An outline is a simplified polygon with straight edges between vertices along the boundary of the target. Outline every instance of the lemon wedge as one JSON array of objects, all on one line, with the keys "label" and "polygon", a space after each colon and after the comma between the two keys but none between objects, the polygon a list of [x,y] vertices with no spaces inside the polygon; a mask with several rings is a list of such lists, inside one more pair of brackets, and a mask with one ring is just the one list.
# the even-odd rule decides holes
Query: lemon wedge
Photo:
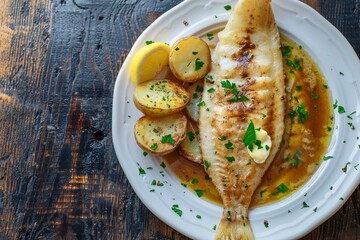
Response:
[{"label": "lemon wedge", "polygon": [[151,44],[150,44],[143,47],[135,54],[130,64],[130,75],[132,82],[136,85],[146,81],[155,79],[164,78],[169,70],[169,55],[171,47],[164,43],[156,42]]}]

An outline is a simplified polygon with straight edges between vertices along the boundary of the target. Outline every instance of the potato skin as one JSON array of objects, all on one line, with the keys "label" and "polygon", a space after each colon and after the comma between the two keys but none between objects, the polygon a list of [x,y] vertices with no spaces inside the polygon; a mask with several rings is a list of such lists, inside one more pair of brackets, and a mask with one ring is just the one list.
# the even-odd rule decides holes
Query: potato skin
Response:
[{"label": "potato skin", "polygon": [[165,79],[163,80],[154,80],[148,81],[138,85],[135,90],[133,99],[136,107],[142,112],[146,115],[153,117],[160,117],[176,113],[182,111],[186,106],[190,100],[191,96],[187,89],[170,80]]},{"label": "potato skin", "polygon": [[190,101],[186,106],[185,111],[189,118],[193,121],[197,123],[198,123],[199,119],[199,108],[198,104],[201,102],[202,98],[204,81],[202,80],[201,80],[194,83],[189,88],[188,86],[188,91],[189,91],[191,96],[192,96]]},{"label": "potato skin", "polygon": [[[187,135],[186,138],[182,141],[177,150],[180,155],[189,160],[199,164],[203,164],[203,160],[201,151],[200,146],[200,140],[198,134],[197,135],[198,128],[194,122],[188,121],[187,128],[186,133],[187,131]],[[189,133],[193,134],[190,139]]]},{"label": "potato skin", "polygon": [[[169,61],[169,65],[172,72],[175,77],[182,81],[187,82],[194,82],[203,78],[210,71],[211,67],[211,55],[209,47],[205,41],[197,37],[192,36],[190,37],[186,37],[179,40],[173,45],[170,52]],[[204,64],[198,70],[196,67],[196,62]]]},{"label": "potato skin", "polygon": [[[134,127],[134,133],[136,141],[140,148],[149,153],[160,156],[168,154],[175,150],[181,142],[185,139],[186,135],[186,128],[188,120],[184,114],[180,113],[176,113],[174,114],[157,118],[146,116],[141,117],[136,123]],[[165,142],[166,143],[162,142],[162,137],[170,135],[174,142],[173,144]],[[154,146],[155,143],[156,149]]]}]

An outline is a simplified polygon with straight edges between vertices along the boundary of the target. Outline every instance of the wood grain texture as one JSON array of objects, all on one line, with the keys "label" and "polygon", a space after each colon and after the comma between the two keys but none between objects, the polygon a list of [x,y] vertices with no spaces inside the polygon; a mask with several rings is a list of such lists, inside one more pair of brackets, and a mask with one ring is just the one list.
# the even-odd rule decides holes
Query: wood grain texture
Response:
[{"label": "wood grain texture", "polygon": [[[188,239],[165,224],[148,211],[135,194],[121,169],[112,146],[111,135],[111,116],[113,88],[117,74],[132,45],[142,31],[164,12],[181,2],[180,0],[41,0],[0,0],[0,239]],[[360,56],[360,0],[302,0],[318,11],[341,31],[354,47],[356,53]],[[358,188],[344,206],[332,218],[302,239],[360,239],[360,188]]]}]

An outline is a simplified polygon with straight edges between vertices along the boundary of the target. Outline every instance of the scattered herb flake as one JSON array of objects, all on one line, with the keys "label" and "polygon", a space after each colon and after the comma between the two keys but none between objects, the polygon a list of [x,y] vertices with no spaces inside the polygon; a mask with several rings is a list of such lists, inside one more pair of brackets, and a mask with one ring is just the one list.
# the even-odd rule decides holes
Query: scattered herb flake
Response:
[{"label": "scattered herb flake", "polygon": [[302,91],[302,87],[303,86],[299,85],[297,86],[296,87],[297,92],[298,91]]},{"label": "scattered herb flake", "polygon": [[292,50],[291,46],[288,46],[288,45],[284,47],[282,53],[283,56],[286,57],[290,57],[291,55],[291,48]]},{"label": "scattered herb flake", "polygon": [[204,106],[206,105],[204,101],[202,101],[196,105],[199,107]]},{"label": "scattered herb flake", "polygon": [[324,84],[322,86],[326,89],[328,89],[328,85]]},{"label": "scattered herb flake", "polygon": [[226,136],[222,136],[218,139],[221,141],[224,141],[228,138]]},{"label": "scattered herb flake", "polygon": [[316,206],[313,210],[315,212],[317,212],[317,208],[318,209]]},{"label": "scattered herb flake", "polygon": [[215,89],[214,88],[210,88],[210,90],[209,88],[207,92],[210,93],[214,93],[215,91]]},{"label": "scattered herb flake", "polygon": [[168,143],[172,145],[176,144],[175,143],[175,140],[173,139],[171,134],[167,134],[169,135],[162,136],[162,138],[161,142],[164,143]]},{"label": "scattered herb flake", "polygon": [[187,134],[189,141],[191,141],[192,142],[195,138],[195,134],[191,131],[187,133]]},{"label": "scattered herb flake", "polygon": [[166,168],[166,166],[165,162],[163,162],[159,165],[163,168]]},{"label": "scattered herb flake", "polygon": [[200,93],[203,92],[203,87],[202,87],[198,85],[196,87],[196,92]]},{"label": "scattered herb flake", "polygon": [[323,159],[325,161],[329,160],[333,158],[333,156],[324,156]]},{"label": "scattered herb flake", "polygon": [[343,167],[342,170],[345,174],[347,171],[347,166],[350,165],[350,162],[347,162],[345,166],[344,165],[344,169]]},{"label": "scattered herb flake", "polygon": [[215,224],[212,229],[215,230],[216,230],[217,226]]},{"label": "scattered herb flake", "polygon": [[309,206],[304,200],[302,209],[305,208],[309,208]]},{"label": "scattered herb flake", "polygon": [[147,42],[146,40],[146,45],[150,45],[150,44],[154,43],[154,41],[148,40]]},{"label": "scattered herb flake", "polygon": [[199,53],[197,52],[192,52],[193,55],[197,55]]},{"label": "scattered herb flake", "polygon": [[214,39],[214,37],[212,33],[207,33],[207,36],[208,40],[212,41],[210,40]]},{"label": "scattered herb flake", "polygon": [[225,5],[224,8],[227,12],[228,11],[232,9],[233,8],[229,5]]},{"label": "scattered herb flake", "polygon": [[181,48],[177,47],[176,46],[175,51],[179,51],[180,49]]},{"label": "scattered herb flake", "polygon": [[229,141],[225,144],[223,145],[228,149],[234,149],[234,146],[232,142]]},{"label": "scattered herb flake", "polygon": [[155,143],[151,145],[150,148],[151,150],[156,151],[158,149],[158,145],[159,144]]},{"label": "scattered herb flake", "polygon": [[333,105],[333,109],[336,109],[338,106],[338,100],[335,100],[335,103]]},{"label": "scattered herb flake", "polygon": [[172,209],[175,213],[181,217],[183,212],[181,211],[183,210],[179,209],[179,205],[178,204],[174,204],[173,206],[172,204]]},{"label": "scattered herb flake", "polygon": [[151,185],[156,185],[156,180],[154,178],[151,183]]},{"label": "scattered herb flake", "polygon": [[346,75],[342,72],[340,72],[338,73],[342,76]]},{"label": "scattered herb flake", "polygon": [[143,154],[143,156],[147,156],[148,154],[148,153],[144,151]]},{"label": "scattered herb flake", "polygon": [[289,189],[288,188],[285,184],[281,183],[280,185],[276,187],[277,190],[282,193],[286,193]]},{"label": "scattered herb flake", "polygon": [[239,101],[248,101],[251,100],[247,97],[243,95],[241,97],[240,95]]},{"label": "scattered herb flake", "polygon": [[197,179],[192,179],[192,182],[190,183],[195,184],[199,182],[199,180]]},{"label": "scattered herb flake", "polygon": [[197,220],[198,219],[201,219],[202,218],[201,215],[196,215]]},{"label": "scattered herb flake", "polygon": [[181,183],[182,186],[186,188],[187,188],[187,184],[183,183]]},{"label": "scattered herb flake", "polygon": [[345,199],[342,197],[340,197],[339,200],[342,201]]},{"label": "scattered herb flake", "polygon": [[235,161],[235,158],[231,156],[230,157],[226,157],[227,161],[230,162],[230,163]]},{"label": "scattered herb flake", "polygon": [[202,197],[204,193],[204,190],[195,189],[194,191],[195,191],[198,197]]},{"label": "scattered herb flake", "polygon": [[339,105],[338,108],[338,113],[340,114],[345,113],[345,108],[344,107]]},{"label": "scattered herb flake", "polygon": [[200,60],[198,57],[195,61],[195,71],[197,71],[201,69],[203,67],[204,63],[205,62],[200,61]]},{"label": "scattered herb flake", "polygon": [[265,228],[268,228],[269,227],[269,223],[268,220],[264,220],[264,224]]},{"label": "scattered herb flake", "polygon": [[139,175],[143,175],[147,173],[146,172],[143,168],[139,166],[139,170],[138,168],[139,171]]},{"label": "scattered herb flake", "polygon": [[206,160],[204,160],[205,170],[207,170],[211,165],[211,163]]},{"label": "scattered herb flake", "polygon": [[193,99],[197,99],[198,97],[198,93],[194,93],[192,96]]}]

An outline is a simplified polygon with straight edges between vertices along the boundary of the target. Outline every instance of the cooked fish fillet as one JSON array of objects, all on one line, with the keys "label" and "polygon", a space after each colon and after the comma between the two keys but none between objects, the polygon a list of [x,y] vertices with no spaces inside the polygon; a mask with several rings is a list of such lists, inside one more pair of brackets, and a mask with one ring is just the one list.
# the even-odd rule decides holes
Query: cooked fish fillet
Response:
[{"label": "cooked fish fillet", "polygon": [[[225,29],[218,34],[219,40],[212,57],[212,70],[204,85],[203,99],[205,106],[200,107],[200,118],[199,123],[201,148],[206,170],[222,198],[224,208],[222,218],[217,230],[216,239],[253,239],[253,235],[248,218],[248,211],[252,196],[273,159],[279,148],[284,130],[285,94],[285,89],[279,32],[275,22],[271,7],[270,0],[240,0],[234,8]],[[271,139],[271,146],[266,147],[269,154],[264,163],[256,163],[242,140],[251,121],[255,128],[265,130]]]}]

